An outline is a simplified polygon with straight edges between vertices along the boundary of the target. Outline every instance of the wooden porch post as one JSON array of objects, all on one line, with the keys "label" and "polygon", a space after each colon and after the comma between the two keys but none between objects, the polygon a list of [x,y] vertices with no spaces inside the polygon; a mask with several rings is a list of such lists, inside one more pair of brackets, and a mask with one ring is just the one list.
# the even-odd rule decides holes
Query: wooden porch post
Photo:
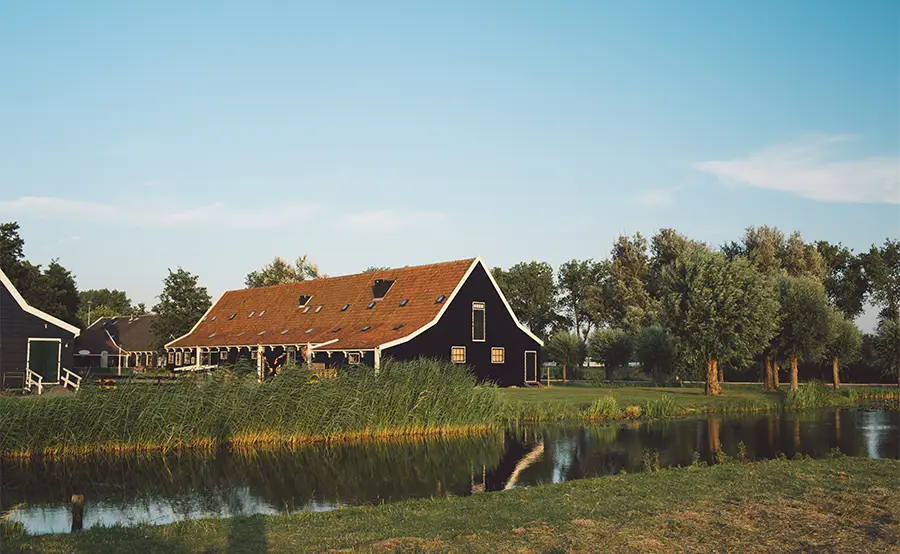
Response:
[{"label": "wooden porch post", "polygon": [[201,364],[201,360],[202,356],[201,347],[199,346],[197,347],[196,348],[196,362],[195,367],[199,368]]},{"label": "wooden porch post", "polygon": [[379,369],[380,369],[381,355],[380,347],[376,347],[374,353],[374,368],[376,371],[376,375]]},{"label": "wooden porch post", "polygon": [[263,367],[264,347],[261,345],[257,345],[257,365],[258,381],[262,383],[263,375]]}]

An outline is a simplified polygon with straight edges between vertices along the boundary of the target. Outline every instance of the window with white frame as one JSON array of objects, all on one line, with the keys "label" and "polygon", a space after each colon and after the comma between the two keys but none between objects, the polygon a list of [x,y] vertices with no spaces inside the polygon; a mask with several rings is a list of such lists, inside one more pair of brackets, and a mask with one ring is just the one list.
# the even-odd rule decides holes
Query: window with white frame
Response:
[{"label": "window with white frame", "polygon": [[451,359],[452,363],[461,364],[466,363],[466,347],[462,346],[453,346],[451,349]]},{"label": "window with white frame", "polygon": [[482,342],[486,340],[485,323],[485,306],[484,302],[472,302],[472,340],[478,342]]},{"label": "window with white frame", "polygon": [[361,353],[357,352],[352,352],[348,353],[348,363],[351,364],[360,364],[361,360]]},{"label": "window with white frame", "polygon": [[178,351],[175,355],[175,365],[178,366],[182,365],[182,353]]},{"label": "window with white frame", "polygon": [[491,352],[491,362],[495,364],[500,364],[505,363],[505,347],[492,347]]},{"label": "window with white frame", "polygon": [[168,363],[173,365],[175,356],[174,352],[170,352],[172,351],[168,352]]},{"label": "window with white frame", "polygon": [[296,351],[296,347],[290,346],[292,347],[288,347],[287,352],[287,358],[286,356],[287,363],[296,363],[296,357],[297,353]]}]

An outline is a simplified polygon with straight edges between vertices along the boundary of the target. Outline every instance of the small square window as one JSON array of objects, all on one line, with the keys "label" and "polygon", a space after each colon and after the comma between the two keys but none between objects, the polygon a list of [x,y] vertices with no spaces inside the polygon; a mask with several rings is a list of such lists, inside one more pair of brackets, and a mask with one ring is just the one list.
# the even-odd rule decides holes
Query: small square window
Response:
[{"label": "small square window", "polygon": [[491,350],[491,362],[495,364],[500,364],[505,363],[505,348],[501,347],[493,347]]},{"label": "small square window", "polygon": [[324,306],[324,304],[320,304],[315,310],[315,313],[319,313],[322,309]]},{"label": "small square window", "polygon": [[408,299],[404,299],[400,302],[399,306],[401,307],[405,307],[408,303],[409,300]]},{"label": "small square window", "polygon": [[455,346],[451,348],[451,359],[452,363],[461,364],[466,363],[466,348],[463,346]]},{"label": "small square window", "polygon": [[349,308],[350,304],[348,303],[349,304],[345,304],[341,309],[342,312],[347,310]]},{"label": "small square window", "polygon": [[360,364],[361,360],[361,353],[357,352],[350,352],[352,353],[348,353],[348,363],[351,364]]}]

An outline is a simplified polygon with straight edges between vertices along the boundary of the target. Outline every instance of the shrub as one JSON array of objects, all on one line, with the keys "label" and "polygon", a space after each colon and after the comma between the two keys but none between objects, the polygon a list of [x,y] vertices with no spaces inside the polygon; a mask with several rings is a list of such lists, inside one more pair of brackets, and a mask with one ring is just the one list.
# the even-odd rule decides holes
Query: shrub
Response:
[{"label": "shrub", "polygon": [[622,413],[619,409],[615,398],[611,396],[606,396],[599,398],[592,404],[588,410],[589,417],[599,419],[615,419],[621,417]]},{"label": "shrub", "polygon": [[663,393],[659,398],[647,400],[642,407],[642,412],[646,417],[655,418],[662,418],[678,416],[683,414],[684,412],[676,403],[673,397]]}]

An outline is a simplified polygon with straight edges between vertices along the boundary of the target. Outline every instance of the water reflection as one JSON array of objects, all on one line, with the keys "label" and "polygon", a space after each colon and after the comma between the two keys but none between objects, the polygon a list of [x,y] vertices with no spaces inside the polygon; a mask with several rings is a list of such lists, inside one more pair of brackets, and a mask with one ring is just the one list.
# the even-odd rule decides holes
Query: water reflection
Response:
[{"label": "water reflection", "polygon": [[900,412],[843,409],[800,413],[604,425],[575,425],[525,426],[465,439],[309,447],[289,450],[201,455],[101,458],[74,461],[0,462],[0,511],[25,524],[31,533],[68,532],[72,527],[72,495],[85,496],[83,527],[99,524],[165,523],[184,519],[329,510],[342,506],[389,502],[403,498],[469,494],[643,470],[646,452],[658,453],[660,467],[690,465],[696,452],[701,460],[713,462],[718,451],[737,458],[740,442],[750,460],[801,454],[820,458],[836,448],[847,455],[900,458]]}]

